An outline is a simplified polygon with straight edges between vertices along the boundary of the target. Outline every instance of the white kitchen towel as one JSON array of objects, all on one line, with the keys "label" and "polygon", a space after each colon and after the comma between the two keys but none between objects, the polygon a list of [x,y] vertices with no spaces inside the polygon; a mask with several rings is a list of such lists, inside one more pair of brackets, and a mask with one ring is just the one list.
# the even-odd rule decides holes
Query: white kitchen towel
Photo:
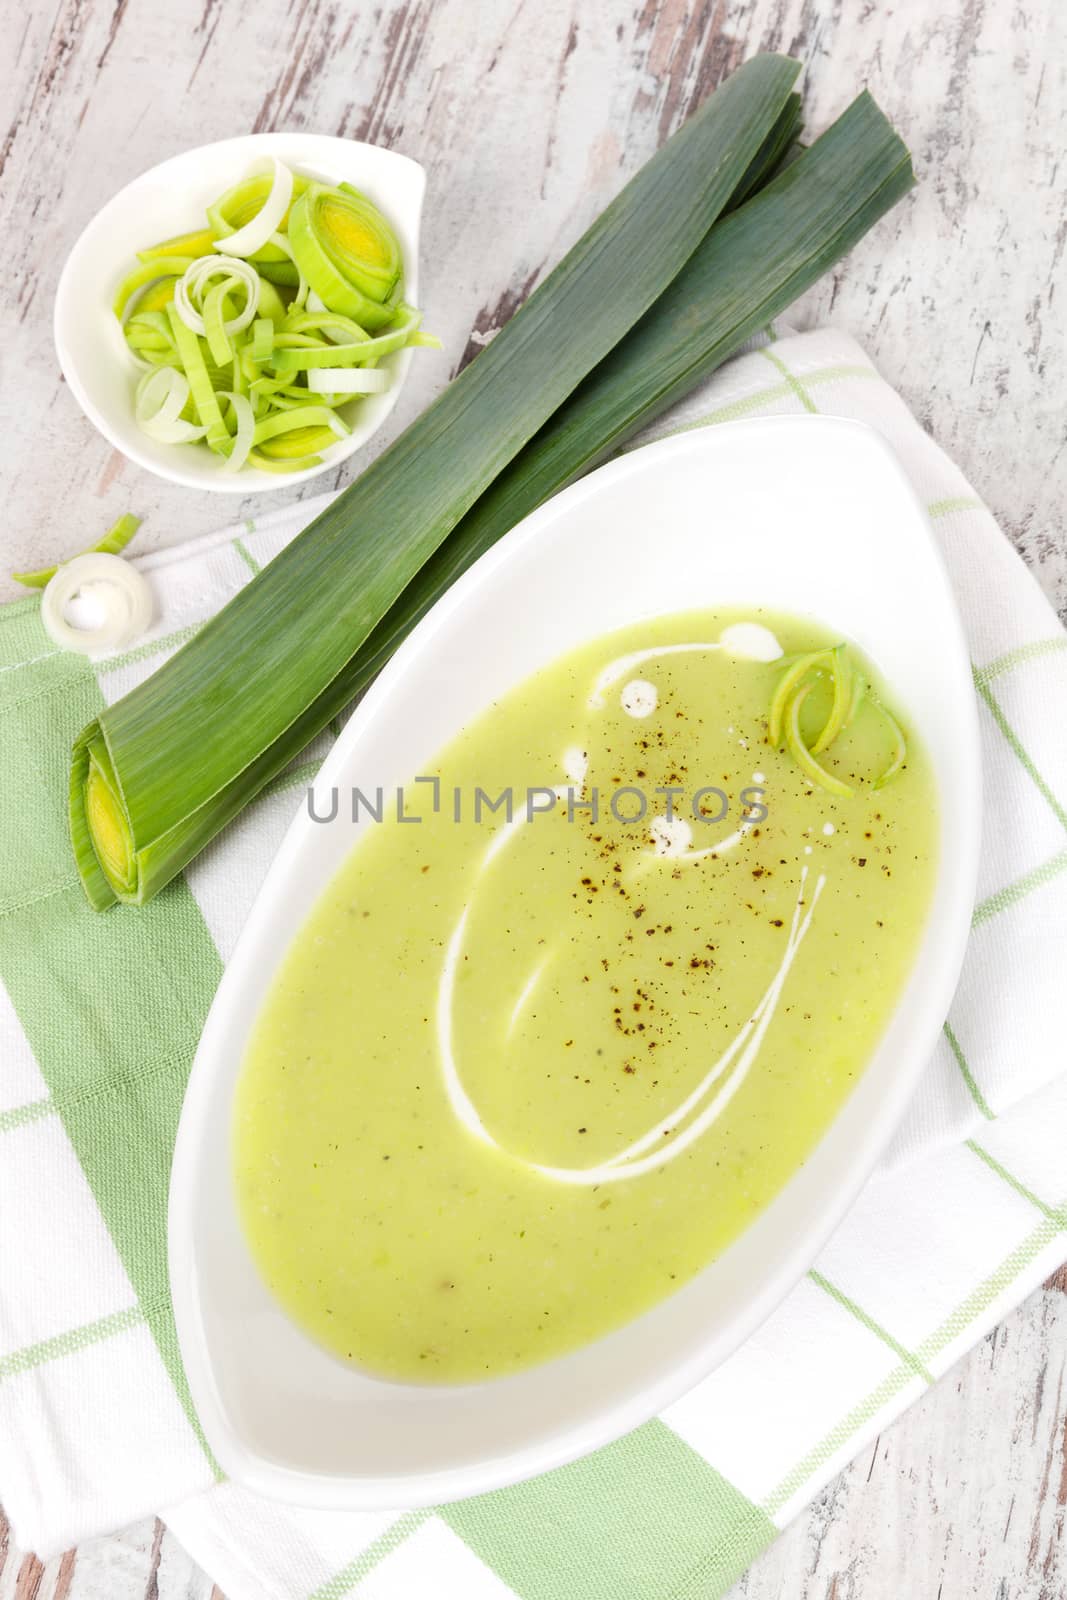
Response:
[{"label": "white kitchen towel", "polygon": [[1067,640],[1052,610],[976,495],[849,338],[826,331],[782,338],[732,361],[647,437],[752,416],[817,410],[867,421],[888,439],[926,505],[952,574],[971,649],[984,743],[986,817],[978,901],[964,975],[939,1047],[885,1163],[812,1270],[753,1339],[663,1418],[582,1462],[518,1487],[434,1511],[361,1516],[280,1509],[216,1479],[184,1386],[167,1296],[164,1231],[167,1167],[182,1087],[206,1007],[256,890],[324,744],[320,742],[145,912],[95,915],[85,906],[66,847],[64,799],[68,743],[82,723],[157,667],[322,508],[321,496],[138,563],[155,588],[159,615],[150,636],[124,655],[89,662],[53,651],[31,599],[0,609],[0,1494],[21,1544],[48,1553],[157,1509],[232,1600],[504,1600],[687,1600],[718,1595],[819,1487],[1067,1255],[1067,1078],[1062,1046],[1067,1020],[1067,736],[1057,709],[1067,703]]}]

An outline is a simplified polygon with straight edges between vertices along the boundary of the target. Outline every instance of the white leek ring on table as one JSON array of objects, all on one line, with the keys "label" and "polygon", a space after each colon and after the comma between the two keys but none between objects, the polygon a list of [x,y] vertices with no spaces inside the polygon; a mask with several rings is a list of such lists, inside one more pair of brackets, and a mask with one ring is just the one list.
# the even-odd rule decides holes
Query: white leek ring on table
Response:
[{"label": "white leek ring on table", "polygon": [[[82,654],[108,653],[127,645],[147,628],[153,617],[154,606],[151,588],[145,578],[120,556],[94,552],[79,556],[60,567],[42,592],[41,620],[50,637],[60,648]],[[80,627],[68,619],[67,607],[77,598],[101,619]]]},{"label": "white leek ring on table", "polygon": [[272,238],[285,220],[292,199],[294,182],[293,172],[275,156],[268,158],[274,167],[271,186],[260,210],[247,224],[214,243],[214,249],[235,257],[248,257],[253,255],[269,242],[278,242]]}]

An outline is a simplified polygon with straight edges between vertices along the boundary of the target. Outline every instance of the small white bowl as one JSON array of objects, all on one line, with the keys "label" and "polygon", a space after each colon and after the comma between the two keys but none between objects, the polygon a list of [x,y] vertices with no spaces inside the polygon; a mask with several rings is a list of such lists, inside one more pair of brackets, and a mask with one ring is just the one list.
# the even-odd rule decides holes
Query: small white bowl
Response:
[{"label": "small white bowl", "polygon": [[192,149],[143,173],[112,198],[86,226],[69,254],[59,281],[54,312],[54,336],[59,362],[69,387],[88,418],[116,449],[157,476],[194,488],[243,495],[291,487],[337,467],[374,434],[392,410],[408,372],[413,351],[407,348],[382,360],[393,376],[386,392],[350,402],[339,411],[352,428],[351,434],[324,452],[322,464],[291,473],[273,474],[248,466],[232,474],[223,471],[224,462],[201,444],[163,445],[142,432],[134,417],[133,393],[142,370],[132,357],[111,306],[118,286],[136,262],[137,250],[205,224],[205,207],[244,177],[265,155],[275,155],[294,168],[332,184],[348,182],[368,196],[388,219],[401,243],[406,299],[418,304],[418,242],[426,173],[416,161],[383,148],[341,138],[297,133],[265,133],[239,137]]},{"label": "small white bowl", "polygon": [[488,704],[562,651],[644,617],[707,605],[751,604],[819,618],[854,639],[882,670],[930,755],[939,797],[939,858],[931,910],[910,974],[885,1033],[850,1097],[807,1161],[734,1244],[668,1300],[593,1344],[526,1372],[480,1384],[439,1388],[384,1381],[335,1359],[297,1328],[263,1285],[239,1226],[231,1168],[232,1096],[249,1033],[294,935],[351,848],[359,828],[343,804],[330,825],[315,824],[302,803],[251,912],[209,1014],[188,1086],[177,1138],[170,1193],[169,1278],[181,1350],[194,1402],[213,1452],[231,1478],[258,1492],[303,1505],[364,1510],[435,1503],[493,1489],[558,1465],[617,1438],[676,1400],[748,1337],[809,1267],[885,1148],[928,1062],[952,998],[970,926],[979,842],[980,776],[977,712],[967,650],[949,583],[928,519],[890,450],[870,428],[830,417],[781,417],[683,433],[613,461],[556,496],[526,519],[460,578],[401,646],[347,723],[315,781],[319,816],[327,814],[329,791],[404,782]]}]

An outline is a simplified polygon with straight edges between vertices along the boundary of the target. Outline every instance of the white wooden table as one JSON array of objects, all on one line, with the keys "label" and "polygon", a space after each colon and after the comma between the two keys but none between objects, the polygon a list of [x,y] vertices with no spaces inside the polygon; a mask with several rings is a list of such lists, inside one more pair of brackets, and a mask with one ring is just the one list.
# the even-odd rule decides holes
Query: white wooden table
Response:
[{"label": "white wooden table", "polygon": [[[1062,612],[1067,606],[1067,440],[1067,6],[1052,0],[524,0],[387,0],[378,8],[348,0],[260,0],[256,6],[182,0],[61,0],[8,9],[0,81],[8,133],[0,149],[9,328],[4,332],[3,515],[0,572],[42,565],[91,541],[124,509],[143,515],[142,549],[186,539],[252,509],[158,483],[113,453],[82,418],[56,371],[49,330],[53,289],[64,254],[85,220],[130,176],[189,145],[254,129],[299,128],[385,142],[423,161],[430,175],[423,272],[427,323],[446,340],[442,359],[419,362],[386,437],[407,422],[461,359],[472,331],[491,331],[642,160],[726,71],[757,48],[783,49],[805,60],[808,127],[818,130],[866,82],[912,146],[921,186],[794,314],[801,327],[829,321],[851,330],[981,491]],[[751,1600],[889,1600],[889,1596],[1059,1600],[1067,1591],[1067,1276],[1061,1275],[1015,1314],[856,1463],[756,1564],[734,1592]],[[0,1541],[0,1600],[207,1600],[216,1591],[158,1524],[146,1523],[42,1566]],[[17,592],[0,576],[0,600]]]}]

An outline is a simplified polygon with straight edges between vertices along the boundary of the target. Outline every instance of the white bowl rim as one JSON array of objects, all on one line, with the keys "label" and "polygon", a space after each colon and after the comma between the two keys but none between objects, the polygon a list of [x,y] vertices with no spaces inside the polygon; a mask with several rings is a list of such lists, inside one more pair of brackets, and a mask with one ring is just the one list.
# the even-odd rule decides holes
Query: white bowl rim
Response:
[{"label": "white bowl rim", "polygon": [[[386,421],[407,381],[413,351],[408,347],[393,356],[395,382],[379,397],[373,426],[353,433],[330,447],[321,463],[298,472],[273,474],[247,467],[227,477],[186,470],[177,455],[173,465],[153,458],[133,436],[124,438],[90,392],[70,351],[64,330],[69,316],[77,316],[78,270],[82,252],[107,231],[114,218],[123,214],[140,185],[153,185],[171,169],[183,168],[194,161],[206,163],[240,155],[249,162],[268,152],[282,156],[298,142],[304,149],[317,149],[325,166],[331,150],[352,159],[367,151],[407,172],[414,181],[415,206],[406,223],[413,235],[414,247],[404,262],[405,284],[416,304],[419,298],[419,229],[426,182],[425,168],[413,158],[385,147],[332,135],[283,130],[235,136],[180,151],[130,178],[85,224],[68,253],[57,284],[53,310],[53,338],[58,362],[68,387],[82,412],[109,444],[136,465],[163,480],[212,493],[247,496],[285,491],[340,467],[370,440]],[[306,164],[309,158],[291,156],[294,165]]]}]

